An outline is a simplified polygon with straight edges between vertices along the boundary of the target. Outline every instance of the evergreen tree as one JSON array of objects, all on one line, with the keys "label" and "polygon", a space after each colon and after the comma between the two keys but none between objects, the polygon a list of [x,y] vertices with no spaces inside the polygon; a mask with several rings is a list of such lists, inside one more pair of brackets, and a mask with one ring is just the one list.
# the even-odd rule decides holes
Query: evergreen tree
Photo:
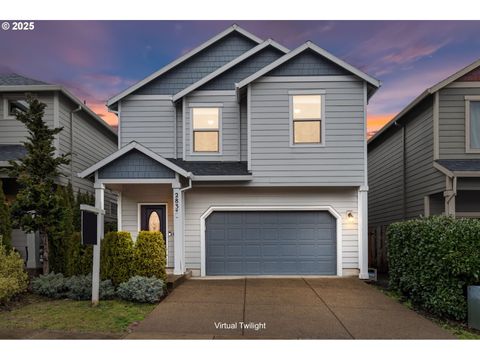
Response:
[{"label": "evergreen tree", "polygon": [[10,212],[8,204],[7,204],[3,190],[2,182],[0,179],[0,247],[2,244],[9,250],[11,247],[11,234],[12,230],[10,216]]},{"label": "evergreen tree", "polygon": [[28,108],[25,112],[16,111],[16,118],[24,124],[28,131],[27,141],[23,143],[27,154],[18,162],[10,161],[11,168],[10,175],[17,178],[20,188],[11,210],[14,225],[18,225],[23,230],[27,232],[34,232],[38,231],[43,249],[43,274],[49,273],[49,234],[53,231],[61,215],[61,209],[59,203],[59,199],[55,190],[55,181],[60,174],[59,166],[69,164],[68,153],[55,158],[54,137],[61,132],[63,128],[49,128],[43,120],[45,105],[29,94],[27,98]]}]

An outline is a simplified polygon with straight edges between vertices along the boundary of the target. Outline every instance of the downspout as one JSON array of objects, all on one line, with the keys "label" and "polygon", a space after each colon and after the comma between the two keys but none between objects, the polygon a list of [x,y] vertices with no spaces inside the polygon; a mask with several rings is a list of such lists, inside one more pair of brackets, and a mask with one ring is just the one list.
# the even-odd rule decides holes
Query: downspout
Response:
[{"label": "downspout", "polygon": [[407,214],[407,210],[406,179],[406,170],[407,166],[406,161],[406,125],[395,122],[395,126],[403,128],[402,129],[402,204],[403,220],[406,220]]},{"label": "downspout", "polygon": [[177,147],[177,125],[178,127],[177,120],[177,107],[176,103],[172,102],[174,109],[174,157],[176,160],[178,156]]},{"label": "downspout", "polygon": [[74,160],[73,154],[74,156],[73,149],[73,119],[74,113],[76,113],[82,110],[81,104],[75,109],[71,111],[70,112],[70,152],[71,156],[70,165],[70,182],[73,186],[73,173],[74,175],[73,168],[73,158]]}]

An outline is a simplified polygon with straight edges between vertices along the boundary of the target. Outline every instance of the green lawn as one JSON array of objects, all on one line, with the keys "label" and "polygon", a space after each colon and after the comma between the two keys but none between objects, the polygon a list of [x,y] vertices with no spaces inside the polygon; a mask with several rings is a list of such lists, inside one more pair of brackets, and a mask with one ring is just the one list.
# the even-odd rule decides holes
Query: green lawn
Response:
[{"label": "green lawn", "polygon": [[131,323],[141,320],[154,309],[155,304],[138,304],[115,300],[109,300],[101,301],[97,307],[91,307],[90,301],[76,301],[64,299],[60,300],[53,300],[25,294],[24,304],[18,306],[9,311],[0,311],[0,330],[16,329],[39,330],[56,330],[70,332],[111,333],[119,334],[125,332]]}]

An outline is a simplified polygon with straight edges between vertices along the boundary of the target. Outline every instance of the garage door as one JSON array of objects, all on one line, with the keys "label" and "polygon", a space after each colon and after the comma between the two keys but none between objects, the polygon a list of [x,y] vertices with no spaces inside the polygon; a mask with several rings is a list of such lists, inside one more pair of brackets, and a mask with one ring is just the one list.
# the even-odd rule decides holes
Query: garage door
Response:
[{"label": "garage door", "polygon": [[336,220],[329,212],[323,211],[218,211],[211,214],[206,220],[206,275],[299,275],[303,274],[318,275],[336,275]]}]

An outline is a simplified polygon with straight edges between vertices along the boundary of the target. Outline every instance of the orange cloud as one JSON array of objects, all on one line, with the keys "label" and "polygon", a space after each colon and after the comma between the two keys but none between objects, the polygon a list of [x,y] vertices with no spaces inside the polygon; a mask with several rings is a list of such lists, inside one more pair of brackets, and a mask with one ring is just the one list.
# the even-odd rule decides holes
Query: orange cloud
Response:
[{"label": "orange cloud", "polygon": [[397,114],[393,113],[389,113],[387,114],[376,114],[368,115],[367,118],[367,132],[368,130],[369,135],[372,135],[379,130]]},{"label": "orange cloud", "polygon": [[113,113],[107,111],[107,107],[102,103],[88,103],[87,101],[87,106],[100,117],[108,124],[115,127],[118,125],[118,120],[117,116]]}]

